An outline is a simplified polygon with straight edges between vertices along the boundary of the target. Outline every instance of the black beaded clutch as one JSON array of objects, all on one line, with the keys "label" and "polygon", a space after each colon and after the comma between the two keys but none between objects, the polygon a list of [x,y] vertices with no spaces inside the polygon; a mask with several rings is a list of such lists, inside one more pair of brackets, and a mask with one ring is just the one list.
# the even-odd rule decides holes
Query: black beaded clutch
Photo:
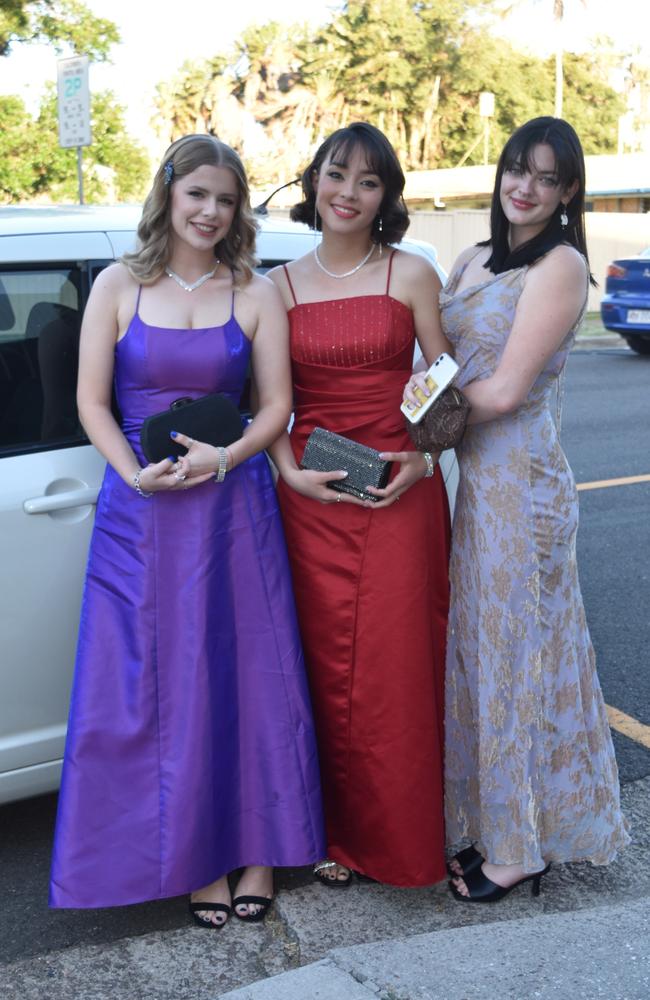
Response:
[{"label": "black beaded clutch", "polygon": [[307,441],[301,463],[301,468],[324,472],[344,470],[349,473],[345,480],[334,480],[326,484],[329,488],[341,492],[348,493],[362,499],[377,502],[380,498],[366,492],[368,485],[382,490],[388,484],[392,463],[381,459],[378,451],[345,437],[318,427],[312,431]]},{"label": "black beaded clutch", "polygon": [[170,437],[170,432],[174,430],[208,444],[224,447],[241,438],[243,431],[241,415],[236,405],[227,397],[217,392],[195,400],[185,396],[173,402],[169,409],[146,418],[141,428],[140,439],[143,452],[148,461],[155,463],[173,455],[177,458],[188,450]]}]

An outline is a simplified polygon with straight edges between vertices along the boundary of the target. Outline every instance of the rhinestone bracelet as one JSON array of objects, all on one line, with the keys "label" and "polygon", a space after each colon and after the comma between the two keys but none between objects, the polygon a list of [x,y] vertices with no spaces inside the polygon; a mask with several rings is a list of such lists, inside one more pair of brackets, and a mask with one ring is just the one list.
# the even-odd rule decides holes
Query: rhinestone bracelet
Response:
[{"label": "rhinestone bracelet", "polygon": [[425,474],[425,478],[431,478],[434,474],[434,462],[431,453],[427,452],[422,452],[423,456],[425,460],[427,468]]},{"label": "rhinestone bracelet", "polygon": [[223,482],[227,473],[228,455],[226,448],[222,447],[218,447],[219,458],[219,462],[217,471],[214,477],[214,482],[219,483]]},{"label": "rhinestone bracelet", "polygon": [[141,475],[144,470],[140,468],[134,475],[132,480],[135,491],[143,498],[150,498],[154,495],[153,492],[147,492],[142,489],[140,481]]}]

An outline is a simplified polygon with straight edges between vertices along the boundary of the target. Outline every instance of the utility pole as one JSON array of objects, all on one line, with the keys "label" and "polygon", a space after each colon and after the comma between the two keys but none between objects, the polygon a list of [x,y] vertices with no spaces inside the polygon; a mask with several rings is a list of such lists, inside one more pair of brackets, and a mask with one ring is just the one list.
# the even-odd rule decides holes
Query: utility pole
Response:
[{"label": "utility pole", "polygon": [[479,95],[479,116],[484,120],[483,136],[484,148],[483,162],[486,166],[489,161],[489,141],[490,119],[494,116],[495,108],[495,95],[491,92],[481,92]]}]

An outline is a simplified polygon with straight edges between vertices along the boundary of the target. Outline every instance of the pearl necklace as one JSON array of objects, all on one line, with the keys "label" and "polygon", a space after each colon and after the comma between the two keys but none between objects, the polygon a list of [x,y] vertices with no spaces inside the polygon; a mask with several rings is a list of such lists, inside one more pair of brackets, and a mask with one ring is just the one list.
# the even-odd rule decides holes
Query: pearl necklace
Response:
[{"label": "pearl necklace", "polygon": [[319,255],[319,249],[317,245],[314,250],[315,260],[318,267],[326,274],[330,277],[336,279],[343,279],[356,273],[367,263],[374,252],[376,245],[373,243],[369,251],[361,261],[353,268],[345,273],[339,274],[334,273],[327,269],[322,262]]},{"label": "pearl necklace", "polygon": [[204,274],[191,284],[187,282],[169,267],[165,267],[165,273],[187,292],[191,292],[197,289],[207,281],[213,277],[221,261],[217,260],[214,268],[210,271]]}]

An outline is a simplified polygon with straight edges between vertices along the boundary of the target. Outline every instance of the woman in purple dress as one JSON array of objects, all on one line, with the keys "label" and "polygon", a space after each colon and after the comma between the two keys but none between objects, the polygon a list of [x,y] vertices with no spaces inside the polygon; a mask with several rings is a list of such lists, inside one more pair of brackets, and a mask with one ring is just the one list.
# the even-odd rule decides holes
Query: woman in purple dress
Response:
[{"label": "woman in purple dress", "polygon": [[[104,907],[191,893],[190,908],[197,923],[208,928],[222,927],[232,910],[243,920],[262,920],[272,899],[272,867],[305,865],[323,857],[324,849],[316,748],[285,549],[273,483],[263,450],[283,431],[289,418],[291,393],[286,315],[278,292],[269,280],[252,272],[255,230],[242,163],[231,149],[211,136],[187,136],[171,145],[155,177],[139,227],[140,249],[102,272],[94,284],[82,326],[78,407],[89,437],[109,462],[98,502],[88,567],[54,849],[50,900],[53,907]],[[255,378],[259,407],[240,439],[224,450],[176,434],[189,451],[182,459],[146,464],[138,441],[142,421],[180,398],[220,392],[238,402],[250,362]],[[113,385],[122,416],[121,427],[110,412]],[[243,867],[232,898],[227,875]]]}]

